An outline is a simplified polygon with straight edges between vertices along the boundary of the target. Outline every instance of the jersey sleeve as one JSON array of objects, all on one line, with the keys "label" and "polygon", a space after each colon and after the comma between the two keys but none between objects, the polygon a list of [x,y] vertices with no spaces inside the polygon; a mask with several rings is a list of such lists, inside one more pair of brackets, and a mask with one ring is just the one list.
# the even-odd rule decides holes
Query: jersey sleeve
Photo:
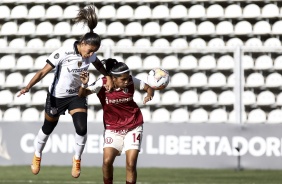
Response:
[{"label": "jersey sleeve", "polygon": [[56,50],[48,57],[47,62],[53,66],[54,67],[58,65],[65,57],[65,55],[66,55],[64,50],[62,47]]},{"label": "jersey sleeve", "polygon": [[102,78],[99,78],[99,79],[88,86],[88,89],[93,93],[98,93],[101,89],[103,86],[103,82]]},{"label": "jersey sleeve", "polygon": [[136,89],[143,90],[145,86],[145,82],[139,79],[132,76],[132,81],[133,79],[134,86]]}]

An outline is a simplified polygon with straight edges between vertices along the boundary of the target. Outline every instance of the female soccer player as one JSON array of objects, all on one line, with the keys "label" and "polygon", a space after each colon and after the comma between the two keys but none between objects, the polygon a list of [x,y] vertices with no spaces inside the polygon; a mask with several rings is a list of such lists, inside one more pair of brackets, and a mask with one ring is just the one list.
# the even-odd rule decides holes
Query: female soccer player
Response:
[{"label": "female soccer player", "polygon": [[104,184],[113,184],[113,164],[116,157],[120,155],[123,149],[124,149],[126,156],[126,184],[135,184],[137,179],[137,170],[136,170],[138,155],[140,150],[143,130],[143,117],[140,109],[133,99],[135,89],[143,90],[147,92],[147,96],[143,100],[144,104],[152,99],[154,94],[154,90],[144,82],[130,75],[127,65],[114,59],[106,59],[105,62],[107,72],[111,75],[115,87],[111,93],[107,92],[104,86],[108,79],[104,77],[98,80],[89,86],[87,84],[89,80],[89,76],[87,71],[82,72],[81,76],[82,86],[79,91],[78,96],[84,97],[92,93],[96,93],[101,103],[104,112],[103,117],[105,131],[104,132],[104,143],[103,166],[103,176]]},{"label": "female soccer player", "polygon": [[25,94],[27,92],[48,73],[55,68],[53,84],[50,84],[46,100],[45,111],[45,119],[42,127],[39,131],[35,141],[35,152],[32,163],[31,168],[33,174],[38,174],[40,170],[40,167],[42,152],[50,134],[52,133],[58,122],[60,115],[64,115],[67,109],[72,118],[76,132],[75,137],[75,154],[73,158],[72,176],[75,178],[79,177],[81,171],[80,167],[81,157],[87,138],[87,103],[86,98],[82,98],[78,97],[78,92],[81,84],[80,75],[83,71],[87,71],[91,62],[97,70],[107,78],[106,89],[107,90],[113,89],[113,84],[111,78],[107,73],[101,62],[97,57],[95,52],[99,49],[101,42],[100,36],[93,31],[97,24],[97,18],[94,6],[91,5],[79,11],[75,19],[75,23],[82,22],[89,27],[90,31],[81,37],[79,41],[76,41],[72,44],[65,47],[62,47],[53,52],[48,58],[44,67],[36,73],[27,86],[20,90],[18,97]]}]

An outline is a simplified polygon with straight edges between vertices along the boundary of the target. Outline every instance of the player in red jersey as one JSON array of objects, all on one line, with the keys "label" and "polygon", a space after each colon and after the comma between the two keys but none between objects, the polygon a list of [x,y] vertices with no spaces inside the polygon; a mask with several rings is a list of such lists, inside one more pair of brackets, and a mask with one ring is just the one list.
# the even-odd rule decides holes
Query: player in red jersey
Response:
[{"label": "player in red jersey", "polygon": [[108,80],[104,77],[99,79],[90,85],[88,87],[89,75],[87,71],[83,72],[80,76],[82,84],[78,94],[80,97],[84,97],[93,93],[96,93],[101,103],[104,113],[103,115],[104,129],[105,127],[104,136],[103,172],[103,176],[104,184],[113,184],[113,165],[115,158],[121,154],[122,150],[124,150],[126,155],[126,184],[136,184],[137,176],[137,161],[141,145],[143,130],[143,117],[140,109],[133,99],[134,91],[137,89],[146,91],[147,95],[142,102],[145,104],[152,99],[155,91],[146,83],[130,75],[129,69],[127,65],[114,59],[108,59],[104,60],[107,72],[111,75],[114,84],[114,88],[112,92],[107,91],[104,86]]}]

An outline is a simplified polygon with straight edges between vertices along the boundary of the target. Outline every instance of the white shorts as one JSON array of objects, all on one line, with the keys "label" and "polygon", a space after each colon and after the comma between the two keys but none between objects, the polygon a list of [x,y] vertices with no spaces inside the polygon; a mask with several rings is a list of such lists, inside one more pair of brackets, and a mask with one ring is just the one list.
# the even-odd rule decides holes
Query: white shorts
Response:
[{"label": "white shorts", "polygon": [[140,151],[142,139],[143,131],[143,127],[142,125],[135,128],[136,129],[128,130],[105,130],[104,133],[104,148],[109,147],[111,147],[116,149],[119,151],[120,155],[122,151],[126,151],[131,149],[135,149]]}]

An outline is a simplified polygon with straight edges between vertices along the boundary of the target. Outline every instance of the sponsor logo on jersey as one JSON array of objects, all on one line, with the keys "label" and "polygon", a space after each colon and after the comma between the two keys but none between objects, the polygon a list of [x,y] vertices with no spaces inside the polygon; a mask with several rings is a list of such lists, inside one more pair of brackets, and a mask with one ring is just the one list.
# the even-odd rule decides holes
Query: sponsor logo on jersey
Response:
[{"label": "sponsor logo on jersey", "polygon": [[126,103],[133,100],[133,97],[124,98],[116,99],[108,99],[107,96],[105,100],[107,104],[115,104],[122,103]]},{"label": "sponsor logo on jersey", "polygon": [[54,56],[55,59],[58,59],[59,57],[59,53],[56,53]]},{"label": "sponsor logo on jersey", "polygon": [[105,140],[106,145],[107,144],[111,144],[113,141],[114,140],[110,137],[106,137]]},{"label": "sponsor logo on jersey", "polygon": [[78,61],[77,66],[78,64],[79,69],[81,67],[82,63],[82,61]]},{"label": "sponsor logo on jersey", "polygon": [[65,52],[66,55],[72,55],[76,53],[73,51],[69,51],[71,52]]},{"label": "sponsor logo on jersey", "polygon": [[80,90],[78,89],[68,89],[67,88],[66,93],[71,94],[76,93]]},{"label": "sponsor logo on jersey", "polygon": [[87,71],[87,68],[84,68],[72,69],[67,68],[68,72],[71,73],[78,73],[83,71]]}]

